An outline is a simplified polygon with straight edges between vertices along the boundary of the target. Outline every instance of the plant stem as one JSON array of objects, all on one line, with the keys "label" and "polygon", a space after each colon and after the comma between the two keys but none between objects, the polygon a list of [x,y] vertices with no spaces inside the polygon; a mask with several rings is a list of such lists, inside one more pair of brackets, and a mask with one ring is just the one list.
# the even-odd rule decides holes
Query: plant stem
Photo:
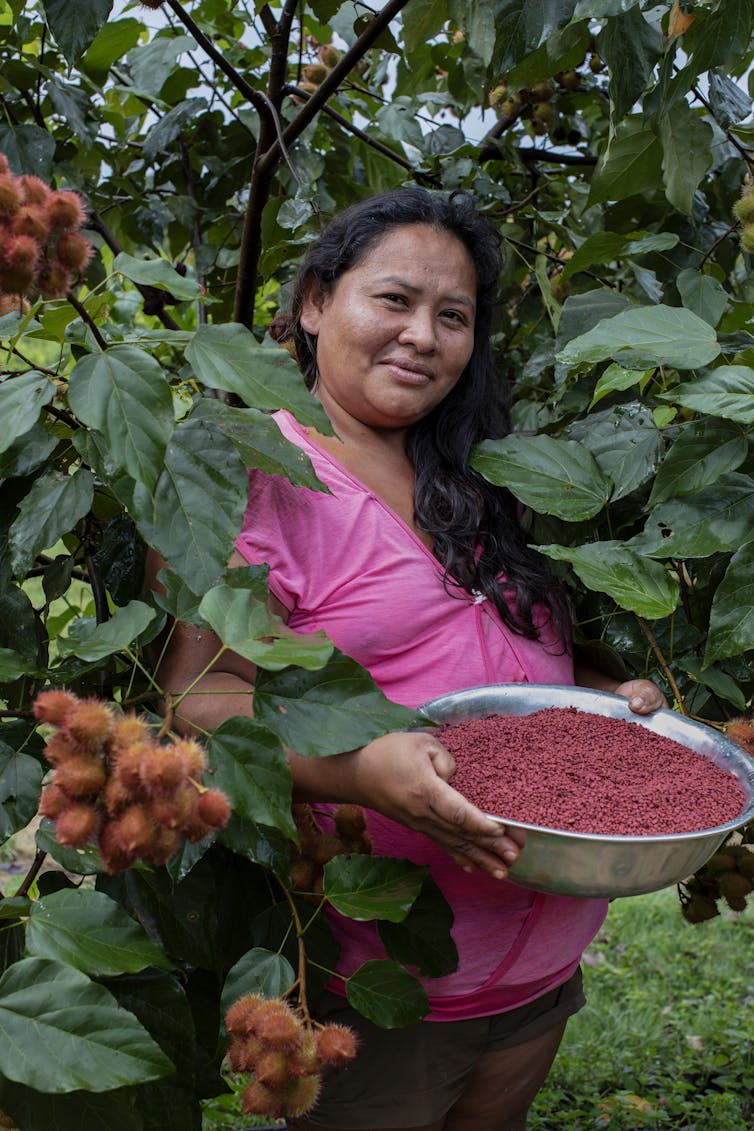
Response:
[{"label": "plant stem", "polygon": [[672,690],[680,711],[687,718],[690,714],[686,706],[674,675],[665,658],[654,635],[644,619],[637,614],[634,614],[638,625],[646,638],[659,665]]}]

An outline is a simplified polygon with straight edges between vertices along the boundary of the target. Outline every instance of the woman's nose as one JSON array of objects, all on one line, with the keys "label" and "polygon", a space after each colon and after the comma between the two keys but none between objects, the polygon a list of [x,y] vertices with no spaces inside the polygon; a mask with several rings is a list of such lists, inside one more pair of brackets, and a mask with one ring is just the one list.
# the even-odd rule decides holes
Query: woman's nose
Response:
[{"label": "woman's nose", "polygon": [[435,320],[433,312],[421,306],[416,306],[407,312],[405,324],[399,334],[399,341],[405,344],[411,344],[420,352],[428,352],[434,349],[436,344],[436,333]]}]

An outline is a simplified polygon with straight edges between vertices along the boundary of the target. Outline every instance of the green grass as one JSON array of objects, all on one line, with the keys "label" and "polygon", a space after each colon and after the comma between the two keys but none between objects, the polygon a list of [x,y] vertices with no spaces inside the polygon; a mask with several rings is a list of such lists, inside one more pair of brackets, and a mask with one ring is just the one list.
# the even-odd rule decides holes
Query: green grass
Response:
[{"label": "green grass", "polygon": [[640,1129],[686,1128],[690,1131],[741,1131],[754,1125],[754,909],[739,914],[725,913],[709,922],[691,927],[681,918],[674,889],[612,903],[601,934],[586,954],[585,981],[588,1004],[571,1022],[549,1078],[531,1113],[529,1131],[632,1131]]}]

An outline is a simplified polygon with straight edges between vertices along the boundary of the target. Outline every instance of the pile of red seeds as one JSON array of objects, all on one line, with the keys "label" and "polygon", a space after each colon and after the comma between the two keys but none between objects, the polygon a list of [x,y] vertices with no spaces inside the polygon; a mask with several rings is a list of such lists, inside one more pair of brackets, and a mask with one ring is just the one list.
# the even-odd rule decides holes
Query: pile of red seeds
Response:
[{"label": "pile of red seeds", "polygon": [[483,811],[542,827],[607,835],[662,835],[708,829],[734,819],[745,809],[746,795],[735,777],[698,753],[639,724],[567,708],[551,708],[520,716],[495,716],[443,727],[437,737],[454,756],[457,769],[451,784]]}]

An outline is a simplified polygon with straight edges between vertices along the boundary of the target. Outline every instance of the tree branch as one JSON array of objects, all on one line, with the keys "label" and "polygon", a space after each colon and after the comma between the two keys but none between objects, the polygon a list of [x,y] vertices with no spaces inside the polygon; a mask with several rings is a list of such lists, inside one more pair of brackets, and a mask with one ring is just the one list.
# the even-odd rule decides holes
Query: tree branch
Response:
[{"label": "tree branch", "polygon": [[74,308],[90,330],[98,345],[103,352],[107,350],[108,344],[91,316],[82,303],[75,297],[71,291],[67,291],[66,299]]},{"label": "tree branch", "polygon": [[[283,143],[289,146],[297,139],[336,90],[395,16],[405,7],[409,0],[390,0],[381,12],[371,20],[348,51],[342,57],[305,104],[283,133]],[[276,141],[258,160],[263,171],[274,166],[279,159],[279,145]],[[172,4],[176,0],[168,0]]]}]

